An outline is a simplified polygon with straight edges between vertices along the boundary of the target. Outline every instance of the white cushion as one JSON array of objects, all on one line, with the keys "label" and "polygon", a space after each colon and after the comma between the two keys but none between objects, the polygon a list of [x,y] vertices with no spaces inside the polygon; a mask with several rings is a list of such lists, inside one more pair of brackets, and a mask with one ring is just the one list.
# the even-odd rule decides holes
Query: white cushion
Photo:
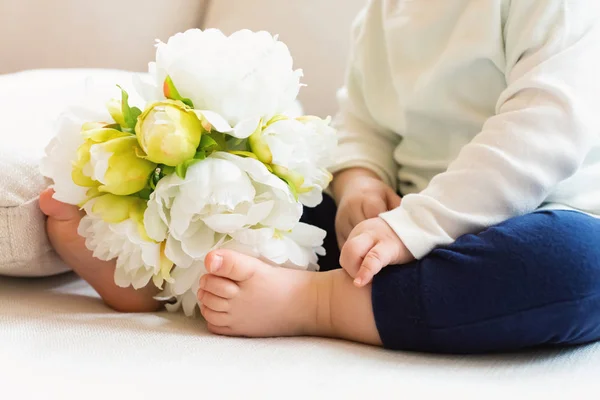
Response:
[{"label": "white cushion", "polygon": [[130,81],[131,73],[111,70],[38,70],[0,76],[0,160],[0,275],[23,276],[44,276],[57,274],[66,271],[65,267],[53,253],[45,233],[45,219],[38,206],[38,196],[41,191],[49,186],[50,182],[41,176],[38,167],[46,145],[54,134],[53,129],[56,118],[74,98],[84,92],[86,78],[92,76],[96,82],[110,84],[125,84]]},{"label": "white cushion", "polygon": [[72,275],[40,280],[0,279],[0,380],[2,393],[13,394],[2,398],[35,399],[162,399],[180,400],[189,398],[208,399],[394,399],[591,399],[599,397],[600,344],[580,348],[497,356],[461,357],[425,355],[394,352],[340,341],[312,338],[246,339],[218,337],[207,332],[203,321],[165,313],[127,315],[114,312],[107,308],[89,286]]}]

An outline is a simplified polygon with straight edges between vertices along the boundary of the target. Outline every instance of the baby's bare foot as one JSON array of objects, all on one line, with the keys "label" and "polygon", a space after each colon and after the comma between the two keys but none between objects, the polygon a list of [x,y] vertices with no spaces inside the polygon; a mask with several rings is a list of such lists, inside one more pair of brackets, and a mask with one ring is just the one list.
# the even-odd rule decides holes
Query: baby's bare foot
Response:
[{"label": "baby's bare foot", "polygon": [[106,268],[111,266],[111,263],[95,259],[85,245],[85,239],[78,235],[77,230],[80,221],[84,214],[75,206],[59,202],[52,197],[54,193],[53,189],[48,189],[40,194],[39,204],[43,213],[48,216],[46,227],[49,239],[54,249],[64,262],[73,269],[84,263],[92,268]]},{"label": "baby's bare foot", "polygon": [[319,311],[326,302],[325,296],[327,283],[324,275],[320,277],[315,273],[285,269],[271,266],[257,259],[227,250],[219,250],[209,254],[206,259],[207,269],[212,272],[202,277],[200,281],[199,300],[202,304],[201,311],[207,321],[209,330],[214,333],[235,336],[260,337],[310,335],[328,336],[327,325],[320,321]]},{"label": "baby's bare foot", "polygon": [[119,288],[114,282],[115,261],[103,261],[93,257],[93,253],[85,245],[85,240],[76,232],[83,213],[75,206],[59,202],[52,197],[54,192],[51,188],[40,194],[39,204],[42,212],[48,216],[46,226],[49,239],[54,249],[64,262],[91,285],[101,296],[106,304],[119,311],[128,312],[140,312],[153,311],[159,308],[160,304],[152,298],[156,291],[152,288],[136,291],[132,288]]},{"label": "baby's bare foot", "polygon": [[254,337],[291,336],[309,335],[314,336],[335,337],[375,345],[382,345],[374,320],[371,301],[371,284],[361,288],[354,287],[352,278],[342,269],[323,273],[308,272],[273,267],[257,259],[227,250],[218,250],[209,253],[205,262],[210,273],[201,278],[198,298],[202,304],[201,311],[208,323],[208,327],[211,332],[222,335]]}]

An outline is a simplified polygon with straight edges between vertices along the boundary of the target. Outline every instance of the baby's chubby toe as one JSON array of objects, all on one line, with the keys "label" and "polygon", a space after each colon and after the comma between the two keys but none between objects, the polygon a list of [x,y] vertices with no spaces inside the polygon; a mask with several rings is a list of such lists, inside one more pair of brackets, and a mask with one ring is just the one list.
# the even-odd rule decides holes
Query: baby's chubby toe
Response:
[{"label": "baby's chubby toe", "polygon": [[200,290],[198,294],[198,298],[201,303],[210,309],[217,312],[228,312],[231,308],[231,304],[229,300],[215,295],[206,291]]},{"label": "baby's chubby toe", "polygon": [[213,310],[205,305],[200,305],[200,310],[202,315],[208,324],[218,327],[225,327],[230,325],[232,321],[232,318],[230,314]]},{"label": "baby's chubby toe", "polygon": [[238,285],[233,281],[229,279],[209,274],[206,274],[200,278],[199,286],[200,290],[198,296],[202,292],[207,292],[219,297],[227,299],[232,299],[239,293],[240,289]]},{"label": "baby's chubby toe", "polygon": [[41,211],[46,215],[51,218],[62,221],[75,220],[79,220],[82,216],[82,212],[76,206],[63,203],[53,198],[54,190],[49,188],[40,193],[39,203]]},{"label": "baby's chubby toe", "polygon": [[257,270],[265,266],[263,262],[255,258],[237,252],[221,249],[210,252],[206,257],[205,264],[209,273],[215,276],[226,278],[235,282],[241,282],[246,281],[252,278]]}]

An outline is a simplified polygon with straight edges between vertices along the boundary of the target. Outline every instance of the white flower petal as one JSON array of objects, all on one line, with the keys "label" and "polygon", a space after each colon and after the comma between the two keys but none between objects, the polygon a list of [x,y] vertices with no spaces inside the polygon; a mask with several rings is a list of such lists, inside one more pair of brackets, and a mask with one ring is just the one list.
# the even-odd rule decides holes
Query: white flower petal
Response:
[{"label": "white flower petal", "polygon": [[91,178],[106,185],[105,176],[109,166],[109,161],[113,154],[104,150],[103,146],[97,145],[93,145],[90,149],[90,165],[92,169]]},{"label": "white flower petal", "polygon": [[144,213],[144,225],[148,236],[157,242],[161,242],[165,240],[167,236],[167,225],[165,219],[161,217],[161,212],[158,210],[162,210],[162,204],[159,202],[150,200],[148,203],[148,206]]},{"label": "white flower petal", "polygon": [[315,226],[310,225],[305,223],[298,223],[294,228],[287,236],[293,240],[301,246],[310,247],[315,247],[322,246],[326,236],[327,232]]},{"label": "white flower petal", "polygon": [[217,240],[216,239],[215,232],[203,224],[202,227],[196,231],[193,235],[183,238],[181,244],[183,251],[195,260],[203,260],[205,256],[214,246]]},{"label": "white flower petal", "polygon": [[272,212],[273,208],[276,202],[272,200],[267,200],[269,201],[265,201],[255,204],[253,204],[248,212],[247,220],[247,224],[251,226],[255,225],[261,222],[267,218]]},{"label": "white flower petal", "polygon": [[299,194],[299,201],[303,204],[308,207],[315,207],[319,205],[323,200],[322,189],[318,187],[314,187],[310,192]]},{"label": "white flower petal", "polygon": [[243,228],[246,224],[247,226],[248,218],[246,215],[236,214],[218,214],[214,215],[211,215],[203,218],[204,223],[211,229],[216,232],[225,233],[231,233],[239,230]]},{"label": "white flower petal", "polygon": [[259,126],[261,122],[261,118],[249,118],[242,121],[235,125],[234,129],[230,132],[228,134],[239,139],[246,139],[256,131]]},{"label": "white flower petal", "polygon": [[198,302],[197,297],[192,291],[190,291],[183,295],[182,302],[182,308],[186,316],[191,317],[195,316],[196,310],[198,306]]},{"label": "white flower petal", "polygon": [[303,248],[297,243],[288,237],[285,237],[283,240],[285,243],[286,254],[290,263],[296,266],[305,268],[309,265],[311,258],[315,258],[311,248],[310,250]]},{"label": "white flower petal", "polygon": [[229,133],[237,137],[246,137],[254,131],[237,125],[243,121],[257,118],[266,120],[291,108],[298,94],[302,72],[293,68],[293,61],[287,46],[266,32],[239,31],[227,37],[217,30],[210,29],[203,31],[195,29],[175,35],[165,43],[158,43],[154,77],[156,81],[155,87],[161,87],[166,76],[170,76],[182,96],[191,99],[198,110],[209,110],[227,122],[228,127],[220,121],[216,122],[212,115],[207,117],[218,131]]},{"label": "white flower petal", "polygon": [[144,241],[139,234],[137,224],[130,219],[117,224],[109,224],[92,213],[93,200],[86,204],[85,210],[89,214],[82,218],[78,227],[78,234],[85,238],[85,246],[93,252],[94,257],[107,261],[117,259],[115,274],[115,281],[118,286],[125,287],[132,286],[137,289],[146,286],[154,274],[158,272],[160,261],[160,244]]},{"label": "white flower petal", "polygon": [[181,242],[175,239],[171,236],[169,236],[166,241],[165,252],[166,257],[170,260],[179,268],[187,268],[191,266],[194,260],[187,253],[183,251],[182,247]]},{"label": "white flower petal", "polygon": [[64,113],[59,119],[57,127],[57,136],[53,138],[46,148],[46,155],[41,161],[40,166],[40,170],[43,175],[50,178],[54,181],[54,187],[55,193],[53,196],[56,200],[70,204],[79,204],[85,200],[87,189],[76,185],[72,180],[71,176],[72,170],[72,163],[77,159],[77,150],[84,141],[80,133],[82,121],[78,116],[68,113]]},{"label": "white flower petal", "polygon": [[193,265],[188,268],[175,268],[171,275],[174,280],[174,284],[169,284],[170,288],[174,295],[179,296],[186,292],[196,284],[199,280],[201,275],[207,272],[206,271],[203,261],[196,261]]}]

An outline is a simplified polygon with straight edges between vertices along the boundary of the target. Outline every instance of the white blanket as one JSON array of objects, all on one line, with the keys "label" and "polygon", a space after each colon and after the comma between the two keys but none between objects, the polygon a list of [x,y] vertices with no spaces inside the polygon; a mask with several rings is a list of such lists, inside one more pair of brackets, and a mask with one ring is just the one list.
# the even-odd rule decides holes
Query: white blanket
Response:
[{"label": "white blanket", "polygon": [[115,313],[106,307],[87,284],[71,274],[57,277],[33,280],[0,278],[0,386],[2,393],[16,393],[5,398],[34,399],[161,399],[278,398],[373,399],[382,398],[419,399],[439,394],[443,398],[480,399],[597,398],[600,391],[600,346],[594,345],[580,348],[497,356],[459,357],[398,353],[340,341],[310,338],[239,339],[214,336],[207,332],[203,321],[165,313],[129,315]]}]

